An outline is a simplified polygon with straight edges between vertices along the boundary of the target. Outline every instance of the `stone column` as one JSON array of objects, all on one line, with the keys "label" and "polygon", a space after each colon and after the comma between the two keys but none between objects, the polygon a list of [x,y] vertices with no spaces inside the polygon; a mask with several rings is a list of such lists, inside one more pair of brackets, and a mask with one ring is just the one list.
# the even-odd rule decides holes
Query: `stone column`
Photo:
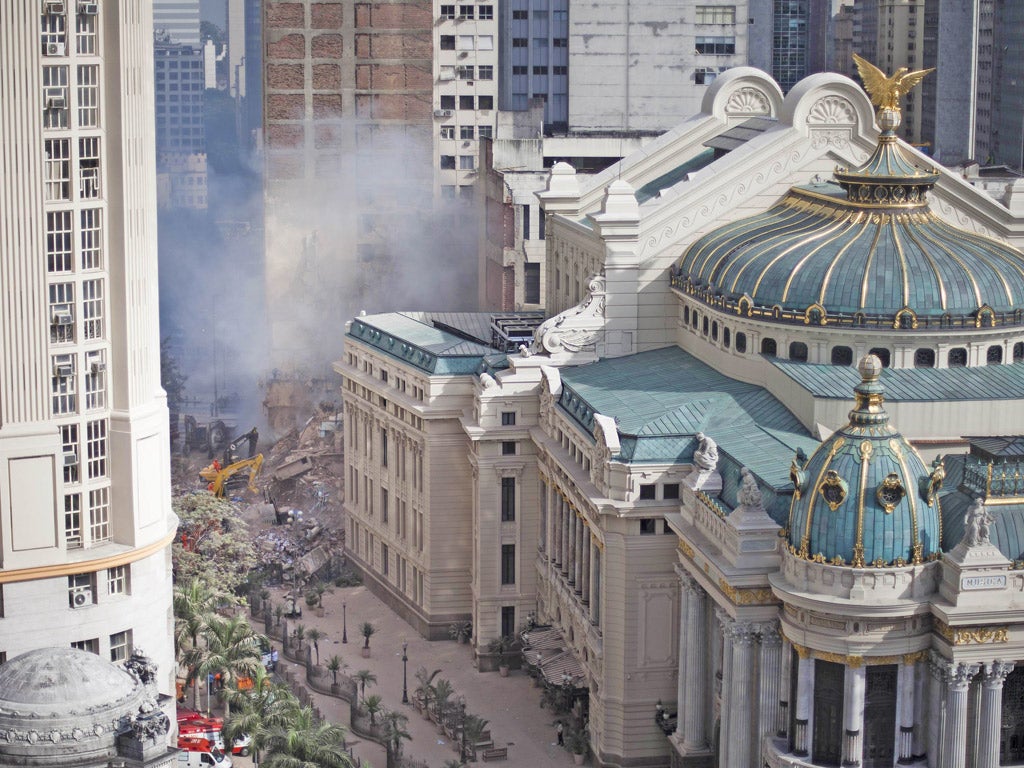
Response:
[{"label": "stone column", "polygon": [[583,605],[590,605],[590,550],[591,546],[590,539],[590,525],[583,525],[583,561],[580,567],[580,577],[583,584]]},{"label": "stone column", "polygon": [[915,668],[914,705],[914,731],[912,739],[912,755],[915,761],[920,761],[927,753],[927,740],[926,736],[927,724],[930,719],[927,712],[930,675],[928,673],[928,662],[922,659],[919,653]]},{"label": "stone column", "polygon": [[677,563],[673,568],[680,580],[679,637],[677,660],[677,738],[684,738],[685,732],[685,725],[688,709],[687,694],[689,679],[688,665],[692,656],[687,643],[687,630],[689,591],[689,585],[693,580],[682,566]]},{"label": "stone column", "polygon": [[966,768],[967,726],[967,701],[970,682],[980,668],[979,664],[953,663],[950,666],[946,694],[946,716],[944,726],[944,741],[941,768]]},{"label": "stone column", "polygon": [[576,516],[576,531],[574,565],[575,576],[574,580],[576,595],[582,595],[583,571],[582,565],[583,561],[583,553],[586,527],[583,520],[582,516]]},{"label": "stone column", "polygon": [[753,695],[753,678],[754,646],[756,639],[756,626],[750,623],[737,621],[732,625],[731,693],[728,710],[722,710],[726,717],[728,726],[726,730],[729,744],[727,768],[750,768],[753,740],[752,736],[753,708],[756,700]]},{"label": "stone column", "polygon": [[557,490],[553,488],[553,497],[554,503],[552,507],[552,541],[553,539],[551,562],[556,569],[560,569],[562,562],[562,527],[564,507],[564,502]]},{"label": "stone column", "polygon": [[845,688],[843,714],[844,724],[844,731],[842,765],[851,768],[859,768],[862,762],[863,746],[863,724],[866,684],[866,669],[862,666],[848,666],[845,670]]},{"label": "stone column", "polygon": [[570,586],[575,585],[577,573],[576,569],[577,565],[577,530],[579,523],[575,511],[570,507],[568,511],[569,519],[568,523],[567,560],[567,579]]},{"label": "stone column", "polygon": [[567,574],[568,570],[569,546],[569,532],[570,520],[572,513],[567,502],[563,498],[562,517],[561,546],[561,559],[559,564],[563,576]]},{"label": "stone column", "polygon": [[932,652],[929,662],[930,683],[929,688],[929,713],[927,747],[928,768],[940,768],[942,764],[943,738],[946,711],[945,707],[946,699],[945,693],[948,682],[948,671],[949,663],[936,653]]},{"label": "stone column", "polygon": [[716,607],[716,615],[720,628],[720,633],[722,640],[722,672],[720,702],[719,768],[730,768],[729,753],[731,746],[729,736],[729,724],[732,713],[732,663],[733,659],[732,628],[735,623],[727,613]]},{"label": "stone column", "polygon": [[899,670],[899,690],[898,699],[900,703],[899,722],[900,729],[897,747],[898,760],[902,763],[911,762],[913,758],[913,738],[915,718],[915,675],[916,659],[914,655],[904,656],[903,662]]},{"label": "stone column", "polygon": [[1004,680],[1014,667],[1014,663],[1006,663],[998,660],[984,666],[982,674],[982,687],[980,729],[978,736],[978,756],[976,768],[999,768],[999,759],[1002,719],[1001,706]]},{"label": "stone column", "polygon": [[[680,714],[680,720],[683,724],[683,743],[688,749],[701,750],[707,747],[707,699],[705,666],[707,655],[707,624],[706,593],[696,581],[687,576],[683,583],[683,591],[687,593],[685,625],[685,654],[688,658],[685,685],[683,692],[683,710]],[[681,657],[683,652],[681,640]]]},{"label": "stone column", "polygon": [[759,724],[757,734],[757,745],[765,734],[775,735],[778,729],[780,705],[780,689],[782,685],[781,669],[782,665],[782,638],[777,620],[760,626],[760,645]]},{"label": "stone column", "polygon": [[790,696],[792,673],[791,665],[792,653],[792,645],[783,635],[781,654],[781,674],[779,694],[778,718],[776,724],[776,736],[781,737],[787,737],[789,728],[789,708],[795,704],[789,701]]},{"label": "stone column", "polygon": [[807,756],[809,752],[814,684],[814,661],[808,649],[795,645],[798,655],[798,664],[797,699],[795,703],[794,732],[793,736],[794,754],[801,757]]}]

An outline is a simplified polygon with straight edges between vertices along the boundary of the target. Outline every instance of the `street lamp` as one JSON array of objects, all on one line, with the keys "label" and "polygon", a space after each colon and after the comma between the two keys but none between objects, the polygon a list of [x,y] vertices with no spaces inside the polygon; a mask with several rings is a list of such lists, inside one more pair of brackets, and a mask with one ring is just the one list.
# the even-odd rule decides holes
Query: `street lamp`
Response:
[{"label": "street lamp", "polygon": [[403,642],[403,653],[402,657],[403,667],[403,683],[402,704],[408,704],[409,702],[407,692],[407,663],[408,659],[407,654],[407,642]]},{"label": "street lamp", "polygon": [[343,630],[342,643],[347,644],[347,621],[346,604],[343,600]]}]

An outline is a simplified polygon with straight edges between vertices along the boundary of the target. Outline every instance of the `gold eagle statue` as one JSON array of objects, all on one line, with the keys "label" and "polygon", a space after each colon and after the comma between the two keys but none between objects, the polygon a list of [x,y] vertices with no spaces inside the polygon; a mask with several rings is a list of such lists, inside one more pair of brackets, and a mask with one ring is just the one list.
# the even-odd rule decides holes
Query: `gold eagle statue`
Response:
[{"label": "gold eagle statue", "polygon": [[911,71],[906,67],[900,67],[892,76],[887,77],[883,71],[855,53],[853,57],[865,89],[870,96],[873,104],[881,109],[889,109],[900,111],[900,98],[911,90],[928,74],[934,71],[934,68],[915,71]]}]

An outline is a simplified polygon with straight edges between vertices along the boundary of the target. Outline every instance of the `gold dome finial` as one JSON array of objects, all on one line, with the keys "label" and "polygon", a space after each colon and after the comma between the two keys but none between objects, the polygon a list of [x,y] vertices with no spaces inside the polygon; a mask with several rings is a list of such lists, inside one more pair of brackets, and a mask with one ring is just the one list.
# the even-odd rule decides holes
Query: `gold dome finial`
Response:
[{"label": "gold dome finial", "polygon": [[906,67],[900,67],[892,76],[887,77],[883,71],[855,53],[853,57],[865,89],[870,96],[873,104],[881,110],[891,110],[900,111],[900,98],[911,90],[928,74],[934,71],[934,68],[915,71],[911,71]]}]

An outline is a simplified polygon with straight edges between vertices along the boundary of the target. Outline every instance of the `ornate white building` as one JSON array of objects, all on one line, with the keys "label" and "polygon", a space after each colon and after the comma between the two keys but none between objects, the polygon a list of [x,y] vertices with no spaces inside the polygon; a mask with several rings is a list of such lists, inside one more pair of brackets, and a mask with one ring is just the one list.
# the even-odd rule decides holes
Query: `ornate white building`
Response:
[{"label": "ornate white building", "polygon": [[0,38],[0,133],[5,139],[0,165],[0,306],[0,661],[45,646],[75,646],[117,663],[128,658],[134,645],[144,646],[160,669],[159,691],[173,694],[170,544],[177,524],[170,507],[168,420],[164,393],[160,387],[154,150],[152,8],[147,3],[58,0],[27,2],[4,2]]},{"label": "ornate white building", "polygon": [[[489,641],[534,621],[551,629],[526,633],[525,660],[571,693],[587,716],[594,760],[600,765],[837,766],[992,766],[1024,761],[1024,711],[1021,706],[1024,584],[1024,473],[1008,435],[1024,434],[1024,220],[897,140],[898,109],[878,113],[855,83],[839,75],[809,76],[786,95],[758,70],[741,67],[716,79],[699,114],[601,174],[583,180],[564,164],[554,167],[545,193],[548,318],[516,355],[497,342],[508,321],[494,316],[382,315],[353,319],[338,370],[345,378],[349,546],[372,586],[432,636],[454,618],[472,617],[479,668],[492,668]],[[412,539],[392,516],[407,505],[413,510]]]}]

